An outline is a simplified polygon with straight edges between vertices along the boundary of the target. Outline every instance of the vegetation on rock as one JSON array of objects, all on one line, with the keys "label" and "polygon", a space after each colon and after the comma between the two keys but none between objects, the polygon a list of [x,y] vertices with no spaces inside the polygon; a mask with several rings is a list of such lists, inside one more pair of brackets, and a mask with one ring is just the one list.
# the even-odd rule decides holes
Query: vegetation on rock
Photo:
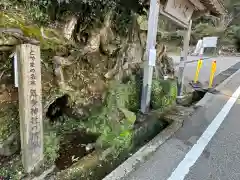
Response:
[{"label": "vegetation on rock", "polygon": [[153,109],[163,109],[163,110],[175,103],[175,102],[177,95],[177,85],[175,81],[171,81],[159,80],[154,79],[153,81],[152,90],[152,95],[151,100],[152,98],[151,106],[152,104]]},{"label": "vegetation on rock", "polygon": [[[20,137],[19,126],[17,89],[13,86],[12,65],[12,55],[17,45],[25,43],[38,44],[41,48],[43,110],[44,128],[44,160],[41,167],[42,171],[54,164],[58,158],[63,142],[68,135],[76,131],[85,131],[99,136],[93,147],[97,150],[114,147],[117,151],[132,145],[132,132],[140,106],[140,102],[142,83],[138,73],[142,59],[146,42],[146,32],[141,30],[137,19],[141,15],[146,17],[144,9],[148,5],[137,1],[113,1],[102,0],[92,1],[76,0],[72,1],[42,0],[35,1],[25,0],[18,1],[2,0],[0,4],[1,11],[0,16],[0,81],[1,85],[0,98],[0,144],[6,140],[10,135],[16,132],[16,138],[19,143]],[[0,175],[9,175],[14,179],[19,179],[25,175],[21,163],[20,153],[18,155],[19,145],[13,155],[7,158],[0,156],[1,168]],[[174,90],[163,96],[158,95],[156,89],[162,89],[165,83],[171,89],[176,88],[171,82],[161,82],[154,85],[153,94],[154,108],[164,108],[166,98],[170,98],[167,103],[172,105],[175,94]],[[46,115],[51,105],[59,98],[63,97],[66,93],[69,97],[66,107],[56,122],[52,125]],[[37,175],[42,172],[37,170],[29,176]],[[76,157],[73,157],[73,165]]]}]

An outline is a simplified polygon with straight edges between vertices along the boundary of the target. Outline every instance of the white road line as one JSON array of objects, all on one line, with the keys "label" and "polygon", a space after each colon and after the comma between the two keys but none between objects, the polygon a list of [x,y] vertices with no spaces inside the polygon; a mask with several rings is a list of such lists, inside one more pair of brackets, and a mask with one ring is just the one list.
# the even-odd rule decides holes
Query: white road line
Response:
[{"label": "white road line", "polygon": [[202,135],[197,142],[186,155],[185,157],[180,163],[177,167],[172,173],[168,180],[184,180],[185,176],[189,173],[190,168],[194,165],[197,160],[201,155],[205,148],[208,144],[226,117],[238,98],[240,94],[240,86],[239,86],[236,91],[235,91],[227,102],[208,127]]}]

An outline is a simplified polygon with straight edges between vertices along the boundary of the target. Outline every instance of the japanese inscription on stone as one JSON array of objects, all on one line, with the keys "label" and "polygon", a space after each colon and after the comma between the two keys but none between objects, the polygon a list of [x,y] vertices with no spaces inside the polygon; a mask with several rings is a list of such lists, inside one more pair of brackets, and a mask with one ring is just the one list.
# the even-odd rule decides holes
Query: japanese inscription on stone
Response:
[{"label": "japanese inscription on stone", "polygon": [[[30,76],[29,82],[30,86],[30,89],[29,87],[30,93],[30,108],[31,106],[30,113],[30,135],[29,144],[31,149],[34,154],[34,155],[38,154],[40,149],[41,149],[41,138],[40,140],[41,134],[41,126],[40,122],[41,120],[40,118],[42,114],[40,105],[42,104],[38,103],[40,100],[39,95],[37,92],[37,88],[36,83],[37,85],[37,79],[36,68],[39,68],[37,67],[36,66],[36,53],[31,45],[29,57],[30,63],[29,61],[30,68],[30,72],[29,70]],[[38,83],[41,83],[41,81],[39,82],[38,80]]]},{"label": "japanese inscription on stone", "polygon": [[21,131],[21,142],[23,154],[23,163],[25,168],[28,173],[43,159],[43,141],[42,118],[41,90],[41,72],[40,53],[40,49],[38,46],[27,44],[22,44],[17,49],[18,57],[18,61],[20,61],[18,68],[19,72],[19,103]]}]

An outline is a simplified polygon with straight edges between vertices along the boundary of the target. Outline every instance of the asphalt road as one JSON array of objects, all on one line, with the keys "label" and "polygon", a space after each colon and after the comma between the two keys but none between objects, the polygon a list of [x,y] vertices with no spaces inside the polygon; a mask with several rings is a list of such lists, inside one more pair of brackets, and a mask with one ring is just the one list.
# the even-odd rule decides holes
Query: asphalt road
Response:
[{"label": "asphalt road", "polygon": [[[240,123],[239,119],[240,115],[240,101],[239,97],[240,91],[240,72],[238,71],[236,75],[233,76],[231,80],[222,86],[218,94],[209,94],[204,98],[205,102],[203,107],[198,108],[192,116],[185,120],[183,127],[170,139],[163,144],[161,147],[133,172],[124,180],[208,180],[240,180]],[[174,173],[179,174],[173,178]],[[222,119],[221,123],[217,120]],[[236,95],[236,89],[238,92]]]},{"label": "asphalt road", "polygon": [[225,120],[222,125],[209,144],[204,151],[208,154],[203,155],[203,153],[195,164],[190,170],[189,174],[185,178],[185,180],[240,180],[240,131],[239,129],[240,125],[239,116],[240,104],[236,103]]},{"label": "asphalt road", "polygon": [[[224,71],[238,62],[240,62],[240,57],[202,57],[204,58],[203,63],[203,65],[200,71],[199,77],[199,81],[203,84],[208,83],[211,69],[211,65],[212,61],[216,60],[217,64],[217,67],[215,75],[217,76],[219,74],[223,71]],[[195,75],[197,64],[197,62],[192,62],[191,61],[197,60],[201,57],[193,56],[188,56],[187,62],[190,62],[192,63],[187,63],[184,73],[184,76],[186,80],[186,82],[189,82],[193,80]],[[170,56],[173,58],[176,69],[177,70],[178,65],[180,62],[180,56]]]}]

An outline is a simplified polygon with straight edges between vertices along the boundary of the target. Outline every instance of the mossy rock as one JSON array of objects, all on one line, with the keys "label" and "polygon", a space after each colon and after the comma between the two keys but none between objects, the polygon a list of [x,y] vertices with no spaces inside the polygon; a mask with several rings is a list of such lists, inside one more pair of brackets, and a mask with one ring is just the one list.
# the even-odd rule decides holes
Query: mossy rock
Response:
[{"label": "mossy rock", "polygon": [[142,82],[140,82],[137,78],[133,76],[131,80],[131,81],[128,82],[128,94],[129,92],[128,101],[126,106],[130,111],[134,112],[138,112],[140,108],[141,94]]},{"label": "mossy rock", "polygon": [[177,94],[177,86],[176,81],[170,80],[158,80],[154,79],[152,85],[151,101],[151,105],[154,110],[159,109],[163,109],[168,107],[175,103]]},{"label": "mossy rock", "polygon": [[9,104],[5,103],[7,104],[1,104],[0,111],[0,143],[7,139],[10,136],[14,133],[19,130],[19,121],[18,110],[18,106],[19,105],[11,103],[13,104],[7,103]]},{"label": "mossy rock", "polygon": [[8,164],[3,164],[5,165],[1,166],[0,171],[1,176],[4,177],[10,176],[10,178],[14,180],[18,180],[22,178],[23,174],[22,173],[24,170],[22,165],[21,156],[19,155],[15,156],[14,156]]},{"label": "mossy rock", "polygon": [[115,81],[110,83],[108,93],[107,91],[107,96],[102,108],[97,108],[96,110],[92,111],[90,116],[84,126],[91,132],[101,134],[97,142],[97,145],[102,148],[105,148],[111,146],[127,146],[131,139],[131,130],[136,120],[136,114],[129,109],[129,101],[130,97],[134,97],[136,93],[134,92],[135,88],[132,82],[130,81],[126,83],[122,83]]},{"label": "mossy rock", "polygon": [[58,158],[59,154],[58,155],[60,141],[60,137],[53,128],[48,125],[49,124],[44,123],[44,137],[43,135],[44,143],[44,159],[39,169],[37,169],[31,174],[25,174],[22,164],[21,154],[15,154],[11,156],[11,161],[4,162],[3,167],[4,168],[0,168],[0,174],[3,176],[8,176],[8,175],[14,180],[22,179],[25,175],[26,175],[32,178],[33,176],[41,174],[43,171],[54,165],[56,159]]},{"label": "mossy rock", "polygon": [[7,28],[11,29],[11,28],[15,29],[19,29],[23,32],[24,36],[32,38],[37,40],[40,41],[41,45],[41,49],[55,49],[53,50],[59,49],[59,46],[67,45],[66,40],[60,34],[57,30],[48,28],[43,28],[42,26],[42,30],[44,31],[45,36],[49,37],[47,39],[42,36],[41,27],[35,25],[21,13],[17,13],[11,12],[11,13],[2,11],[4,12],[0,12],[0,19],[1,19],[0,23],[0,27]]},{"label": "mossy rock", "polygon": [[[97,141],[97,146],[104,149],[108,147],[110,147],[121,148],[130,146],[132,138],[132,132],[133,124],[135,123],[136,119],[136,115],[132,112],[124,108],[120,108],[122,109],[118,109],[112,113],[108,113],[106,120],[107,120],[109,125],[104,125],[104,128],[101,135]],[[117,119],[118,122],[114,121],[113,117]],[[118,116],[115,116],[116,113],[118,113]]]}]

